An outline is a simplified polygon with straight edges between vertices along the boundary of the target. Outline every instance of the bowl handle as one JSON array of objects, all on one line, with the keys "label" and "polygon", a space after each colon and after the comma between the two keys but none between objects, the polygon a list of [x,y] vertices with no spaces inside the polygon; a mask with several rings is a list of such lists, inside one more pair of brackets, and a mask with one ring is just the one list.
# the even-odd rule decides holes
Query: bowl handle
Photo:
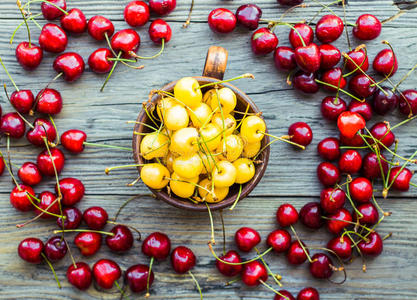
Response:
[{"label": "bowl handle", "polygon": [[206,57],[203,73],[202,75],[206,77],[210,77],[222,80],[226,69],[228,54],[227,50],[222,47],[218,46],[211,46],[208,51]]}]

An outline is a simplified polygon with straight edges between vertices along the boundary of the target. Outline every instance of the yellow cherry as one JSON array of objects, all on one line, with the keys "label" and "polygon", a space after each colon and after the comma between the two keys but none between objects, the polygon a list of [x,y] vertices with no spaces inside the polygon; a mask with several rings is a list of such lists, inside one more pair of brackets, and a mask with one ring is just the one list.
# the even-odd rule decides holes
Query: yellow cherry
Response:
[{"label": "yellow cherry", "polygon": [[199,154],[202,161],[203,166],[202,173],[200,174],[205,174],[209,173],[211,174],[215,166],[215,162],[216,164],[219,160],[218,155],[209,155],[205,153],[201,152],[197,153]]},{"label": "yellow cherry", "polygon": [[146,160],[150,160],[156,157],[165,157],[168,152],[169,142],[169,138],[160,132],[153,132],[144,136],[141,141],[140,148],[140,153]]},{"label": "yellow cherry", "polygon": [[199,142],[201,147],[206,151],[208,150],[211,151],[215,150],[218,146],[220,142],[222,137],[221,130],[215,125],[211,123],[209,123],[203,128],[201,128],[199,132],[200,134]]},{"label": "yellow cherry", "polygon": [[259,140],[258,142],[250,143],[244,143],[243,151],[242,155],[245,157],[250,158],[254,157],[259,151],[261,147],[261,143]]},{"label": "yellow cherry", "polygon": [[177,156],[173,154],[175,153],[169,152],[168,153],[163,159],[163,164],[167,167],[171,174],[172,172],[173,174],[173,162],[176,157]]},{"label": "yellow cherry", "polygon": [[[200,181],[198,189],[199,194],[202,199],[209,203],[212,203],[219,202],[225,199],[228,194],[229,190],[229,187],[216,187],[215,185],[213,190],[212,186],[213,188],[212,182],[208,179],[207,178]],[[212,193],[207,192],[212,190]],[[213,196],[214,193],[214,198]]]},{"label": "yellow cherry", "polygon": [[194,193],[197,182],[198,184],[199,177],[197,176],[193,178],[184,178],[180,176],[174,172],[171,176],[171,179],[169,184],[172,192],[179,197],[183,198],[187,198],[191,197]]},{"label": "yellow cherry", "polygon": [[150,164],[145,164],[142,168],[140,174],[142,181],[149,187],[153,189],[161,189],[165,187],[169,182],[168,178],[170,177],[170,173],[166,167],[159,163],[148,163]]},{"label": "yellow cherry", "polygon": [[211,102],[211,98],[212,98],[214,93],[216,93],[216,89],[213,88],[213,89],[208,90],[204,95],[202,101],[203,102],[207,104],[210,104]]},{"label": "yellow cherry", "polygon": [[266,126],[264,120],[258,116],[248,116],[242,121],[241,128],[241,135],[244,140],[249,143],[252,143],[257,142],[262,140],[264,136],[264,132],[266,131]]},{"label": "yellow cherry", "polygon": [[173,168],[174,172],[178,174],[180,176],[186,178],[193,178],[200,175],[202,171],[203,167],[203,165],[201,159],[197,153],[193,153],[195,154],[180,156],[174,159],[173,164]]},{"label": "yellow cherry", "polygon": [[235,182],[239,184],[242,184],[247,182],[252,179],[255,173],[255,167],[253,163],[250,159],[246,158],[240,158],[233,162],[233,164],[236,169],[237,173]]},{"label": "yellow cherry", "polygon": [[232,134],[233,135],[226,136],[224,140],[223,139],[217,148],[217,153],[221,153],[223,158],[229,161],[233,161],[237,159],[241,156],[243,150],[244,144],[242,140],[239,136]]},{"label": "yellow cherry", "polygon": [[169,148],[169,150],[178,154],[183,155],[188,155],[198,152],[198,145],[197,141],[199,134],[196,128],[190,127],[186,127],[188,128],[183,128],[178,130],[174,132],[171,138],[171,142]]},{"label": "yellow cherry", "polygon": [[224,115],[224,123],[223,121],[221,113],[217,113],[213,115],[212,119],[212,123],[219,127],[222,130],[224,130],[224,135],[227,136],[233,134],[237,124],[235,118],[230,114]]},{"label": "yellow cherry", "polygon": [[191,77],[184,77],[177,82],[174,88],[174,94],[175,98],[182,102],[185,105],[191,108],[196,108],[202,100],[202,93],[199,84],[197,80]]},{"label": "yellow cherry", "polygon": [[157,102],[157,104],[156,108],[158,116],[160,120],[163,120],[167,110],[168,110],[177,103],[171,98],[168,98],[166,97],[161,99]]},{"label": "yellow cherry", "polygon": [[183,106],[176,104],[170,108],[165,111],[164,120],[165,126],[170,130],[179,130],[179,129],[187,127],[189,122],[189,116],[186,109]]},{"label": "yellow cherry", "polygon": [[199,105],[194,108],[189,112],[190,118],[192,122],[195,127],[199,128],[206,124],[210,121],[212,111],[210,107],[210,106],[205,103],[200,103]]},{"label": "yellow cherry", "polygon": [[212,175],[212,179],[216,187],[228,187],[234,184],[235,183],[236,175],[236,169],[232,163],[228,161],[224,160],[217,163],[217,167],[213,169]]},{"label": "yellow cherry", "polygon": [[[237,100],[236,101],[236,96],[234,92],[229,88],[222,88],[217,90],[217,94],[215,91],[211,96],[210,105],[212,109],[223,113],[224,116],[230,113],[235,109]],[[219,104],[221,105],[221,109],[220,111]]]}]

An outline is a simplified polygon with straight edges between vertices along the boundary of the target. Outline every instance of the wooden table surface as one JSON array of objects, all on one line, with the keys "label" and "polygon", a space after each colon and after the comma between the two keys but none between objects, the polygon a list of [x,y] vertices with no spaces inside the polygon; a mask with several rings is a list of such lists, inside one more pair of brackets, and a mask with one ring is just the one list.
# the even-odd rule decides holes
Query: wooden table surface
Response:
[{"label": "wooden table surface", "polygon": [[[253,99],[264,113],[269,130],[276,135],[286,134],[287,126],[296,121],[307,121],[313,129],[315,139],[306,151],[297,151],[288,145],[277,143],[272,146],[270,162],[266,174],[256,189],[232,211],[224,210],[227,236],[227,248],[234,248],[233,234],[240,226],[250,226],[258,230],[264,241],[269,231],[277,227],[274,216],[277,206],[288,201],[299,209],[308,201],[318,201],[321,187],[315,176],[315,169],[320,160],[316,151],[316,145],[323,137],[336,135],[335,125],[322,119],[318,106],[325,93],[306,96],[295,91],[285,83],[286,74],[277,71],[274,66],[272,56],[256,57],[251,53],[249,39],[251,33],[239,28],[231,34],[219,35],[211,32],[206,22],[208,13],[216,7],[226,7],[233,11],[246,1],[196,0],[191,25],[186,29],[181,28],[187,15],[190,1],[178,1],[176,10],[166,17],[174,32],[163,55],[153,61],[144,61],[145,69],[137,71],[119,66],[102,94],[99,89],[105,77],[95,74],[87,69],[80,81],[70,84],[58,81],[51,86],[61,91],[64,101],[63,112],[55,119],[60,132],[72,128],[79,128],[87,133],[89,141],[131,147],[132,125],[125,122],[135,119],[149,91],[181,77],[201,74],[207,49],[212,45],[221,45],[230,52],[226,79],[249,71],[255,75],[256,80],[242,80],[234,83]],[[61,177],[71,176],[81,179],[86,187],[86,195],[78,206],[81,210],[94,205],[104,206],[112,217],[126,198],[141,194],[122,213],[119,220],[141,229],[144,236],[154,231],[165,231],[171,238],[173,246],[186,245],[196,253],[199,262],[193,271],[199,281],[206,299],[272,299],[274,294],[262,287],[248,288],[239,283],[225,287],[225,279],[215,270],[214,261],[207,247],[210,231],[208,215],[179,210],[148,196],[149,192],[142,182],[130,188],[125,185],[138,177],[135,169],[128,169],[105,176],[104,169],[109,166],[132,163],[132,153],[87,147],[83,154],[75,155],[65,152],[67,159]],[[290,266],[282,255],[269,254],[266,258],[274,272],[282,274],[284,287],[295,294],[304,286],[314,286],[319,289],[322,299],[417,299],[417,190],[412,188],[409,192],[400,194],[391,193],[388,199],[380,201],[384,209],[394,213],[379,226],[381,236],[393,231],[393,236],[385,242],[383,255],[367,261],[368,270],[363,274],[360,259],[347,266],[347,281],[342,285],[312,279],[308,271],[308,263],[297,267]],[[22,261],[17,254],[16,247],[23,238],[33,236],[46,240],[57,226],[52,221],[40,221],[18,230],[15,225],[32,217],[31,213],[21,213],[12,208],[8,199],[13,185],[6,173],[0,178],[0,286],[0,298],[5,299],[119,299],[118,290],[99,291],[92,287],[83,294],[66,282],[65,273],[70,261],[68,256],[54,266],[63,285],[61,291],[57,288],[47,265],[31,265]],[[0,55],[19,86],[39,91],[55,74],[51,67],[54,55],[46,54],[41,66],[33,72],[25,72],[15,60],[14,49],[18,42],[27,39],[24,27],[19,31],[12,46],[8,43],[11,33],[20,21],[20,16],[13,0],[2,0],[0,4]],[[384,47],[380,42],[383,38],[390,41],[398,54],[399,69],[393,79],[396,83],[416,62],[417,32],[417,12],[412,5],[401,4],[406,14],[383,26],[382,34],[377,40],[367,43],[370,60]],[[167,260],[154,265],[156,279],[152,287],[150,299],[198,299],[198,294],[190,277],[175,275]],[[108,17],[115,23],[116,30],[128,27],[123,19],[123,9],[128,1],[112,0],[67,0],[68,6],[81,8],[88,18],[99,13]],[[349,0],[347,19],[353,23],[361,13],[371,12],[383,21],[400,10],[391,0],[358,1]],[[74,249],[76,259],[85,260],[91,265],[100,258],[113,258],[125,269],[136,263],[148,263],[148,259],[141,254],[140,245],[137,241],[128,254],[120,255],[110,253],[105,245],[95,257],[85,259]],[[415,121],[394,131],[400,141],[400,153],[408,157],[416,150],[417,132]],[[34,160],[39,151],[23,139],[12,143],[12,162],[17,165]],[[67,51],[77,51],[86,59],[93,50],[106,44],[94,41],[86,34],[79,37],[70,37]],[[297,226],[299,234],[308,245],[325,245],[330,236],[324,228],[315,233]],[[309,7],[297,10],[287,16],[285,20],[293,22],[312,17],[320,6],[314,2],[306,1]],[[273,0],[254,1],[263,9],[263,18],[276,18],[285,10]],[[142,39],[140,55],[151,55],[159,49],[149,39],[146,27],[138,29]],[[217,240],[216,251],[221,252],[221,229],[219,215],[214,213]],[[276,31],[282,45],[287,45],[288,28],[280,27]],[[35,188],[36,192],[53,189],[54,182],[51,178]],[[402,85],[403,89],[414,88],[417,77],[415,72]],[[12,110],[3,92],[0,101],[4,111]],[[395,125],[402,117],[395,113],[385,118]],[[344,50],[348,50],[344,35],[335,44]],[[32,23],[32,33],[35,38],[40,32]],[[12,86],[1,70],[0,79]],[[39,12],[39,4],[33,4],[33,12]],[[337,13],[342,14],[341,7],[332,7]],[[0,148],[5,151],[5,138]],[[384,119],[375,117],[372,122]],[[131,295],[132,299],[144,296]]]}]

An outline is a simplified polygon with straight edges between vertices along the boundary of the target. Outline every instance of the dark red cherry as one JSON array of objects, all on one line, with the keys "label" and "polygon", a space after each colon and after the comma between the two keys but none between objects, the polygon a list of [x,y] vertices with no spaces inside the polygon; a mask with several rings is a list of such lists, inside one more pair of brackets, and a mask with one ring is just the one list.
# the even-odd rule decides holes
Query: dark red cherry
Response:
[{"label": "dark red cherry", "polygon": [[94,232],[80,232],[75,236],[74,241],[74,243],[78,248],[83,256],[89,256],[93,255],[98,252],[101,246],[102,240],[101,234]]},{"label": "dark red cherry", "polygon": [[277,0],[278,3],[282,5],[293,6],[300,4],[304,1],[302,0]]},{"label": "dark red cherry", "polygon": [[61,135],[61,142],[63,147],[67,150],[73,153],[79,153],[83,152],[84,148],[84,142],[86,141],[87,137],[87,136],[84,131],[73,129],[72,129],[65,132]]},{"label": "dark red cherry", "polygon": [[274,300],[295,300],[295,299],[290,292],[289,292],[285,290],[279,290],[278,292],[281,294],[276,294],[274,298]]},{"label": "dark red cherry", "polygon": [[280,70],[288,71],[292,70],[296,68],[295,55],[295,53],[293,49],[289,47],[283,46],[279,47],[277,47],[274,52],[274,60],[276,68]]},{"label": "dark red cherry", "polygon": [[139,293],[145,291],[147,287],[148,281],[148,276],[149,278],[149,287],[151,286],[154,280],[154,274],[152,270],[151,271],[149,275],[149,266],[142,264],[138,264],[130,267],[126,270],[125,275],[125,279],[130,288],[131,291],[135,293]]},{"label": "dark red cherry", "polygon": [[162,260],[167,258],[170,252],[171,248],[171,244],[170,240],[166,234],[159,232],[155,232],[153,233],[152,233],[143,241],[142,246],[142,252],[146,255],[150,257],[153,257],[158,260]]},{"label": "dark red cherry", "polygon": [[[359,147],[364,145],[365,143],[362,137],[357,133],[352,137],[347,137],[341,134],[340,135],[340,142],[342,145],[354,147]],[[364,133],[364,129],[360,130],[360,131],[363,136]]]},{"label": "dark red cherry", "polygon": [[127,226],[121,225],[117,225],[112,228],[110,232],[114,234],[114,236],[107,235],[105,240],[107,245],[112,251],[119,252],[125,252],[131,249],[133,245],[133,235],[131,231]]},{"label": "dark red cherry", "polygon": [[302,207],[300,211],[300,220],[303,225],[311,229],[316,229],[320,228],[323,224],[322,213],[319,203],[315,202],[309,202]]},{"label": "dark red cherry", "polygon": [[[55,176],[55,170],[59,174],[62,170],[64,166],[65,162],[65,157],[61,150],[60,150],[56,148],[52,148],[51,150],[50,148],[51,156],[49,154],[48,150],[45,150],[40,153],[37,158],[37,165],[42,174],[46,176]],[[53,161],[54,163],[51,162]],[[55,168],[54,167],[55,164]]]},{"label": "dark red cherry", "polygon": [[8,113],[4,115],[3,115],[0,120],[0,132],[13,138],[19,139],[20,138],[25,134],[26,127],[25,123],[18,113]]},{"label": "dark red cherry", "polygon": [[353,100],[352,100],[349,105],[348,109],[349,111],[358,113],[366,120],[364,121],[368,121],[372,118],[373,112],[372,114],[372,109],[371,105],[367,102],[361,102]]},{"label": "dark red cherry", "polygon": [[131,56],[130,52],[136,53],[139,48],[140,44],[140,37],[137,32],[132,29],[124,29],[119,31],[114,34],[111,40],[111,45],[113,50],[117,53],[122,52],[124,57],[129,57]]},{"label": "dark red cherry", "polygon": [[321,61],[320,51],[317,45],[313,43],[312,43],[308,45],[304,47],[304,46],[297,47],[295,50],[295,58],[296,62],[300,69],[304,71],[304,72],[311,73],[318,71],[320,67],[320,59]]},{"label": "dark red cherry", "polygon": [[349,89],[352,93],[358,97],[365,98],[372,96],[375,92],[376,90],[376,86],[372,84],[376,83],[375,82],[372,77],[364,75],[365,74],[358,74],[351,78],[348,85]]},{"label": "dark red cherry", "polygon": [[229,10],[225,8],[217,8],[213,10],[212,10],[208,16],[208,24],[210,28],[213,32],[220,33],[228,33],[234,30],[236,26],[237,20],[235,15]]},{"label": "dark red cherry", "polygon": [[175,272],[179,274],[183,274],[187,272],[193,268],[195,266],[196,262],[196,258],[194,254],[191,249],[188,248],[183,246],[178,246],[172,251],[171,256],[171,264]]},{"label": "dark red cherry", "polygon": [[371,180],[377,178],[381,178],[381,166],[385,176],[386,173],[387,175],[388,169],[388,164],[385,157],[381,154],[380,153],[380,157],[379,161],[377,155],[373,152],[369,152],[363,159],[363,163],[362,172],[363,176]]},{"label": "dark red cherry", "polygon": [[363,177],[359,177],[354,179],[349,183],[350,196],[351,194],[352,199],[359,203],[366,203],[370,201],[372,197],[373,193],[373,188],[372,184],[369,179]]},{"label": "dark red cherry", "polygon": [[293,80],[294,88],[301,91],[305,93],[314,93],[318,92],[319,88],[319,87],[318,83],[314,80],[316,80],[316,76],[315,73],[306,73],[302,71],[297,71],[299,72],[296,72],[293,78]]},{"label": "dark red cherry", "polygon": [[362,254],[366,256],[377,256],[381,254],[383,250],[383,243],[382,239],[378,233],[374,231],[367,236],[367,241],[363,240],[359,242],[358,246]]},{"label": "dark red cherry", "polygon": [[303,122],[296,122],[291,125],[288,130],[288,134],[290,138],[291,141],[301,145],[306,146],[310,144],[313,138],[313,133],[310,127],[307,123]]},{"label": "dark red cherry", "polygon": [[82,214],[80,210],[78,208],[74,207],[68,207],[63,209],[63,214],[66,218],[64,220],[64,227],[62,224],[62,218],[58,218],[57,220],[57,224],[59,228],[65,227],[63,228],[68,229],[74,229],[78,228],[82,220]]},{"label": "dark red cherry", "polygon": [[93,275],[97,285],[104,289],[112,289],[114,282],[118,280],[121,276],[122,272],[120,268],[117,263],[111,260],[107,259],[101,259],[94,264],[93,269]]},{"label": "dark red cherry", "polygon": [[341,54],[340,50],[336,47],[330,44],[321,44],[323,45],[319,45],[320,55],[321,53],[320,69],[326,70],[332,68],[338,64],[341,58]]},{"label": "dark red cherry", "polygon": [[16,110],[17,111],[22,114],[26,114],[30,112],[34,103],[34,96],[31,90],[19,90],[19,91],[15,91],[11,94],[10,98],[10,102]]},{"label": "dark red cherry", "polygon": [[259,25],[259,21],[262,15],[262,11],[257,5],[253,4],[246,4],[241,6],[237,9],[235,14],[237,19],[237,23],[251,30],[253,30],[257,29]]},{"label": "dark red cherry", "polygon": [[330,161],[338,159],[340,155],[340,143],[338,139],[333,137],[329,137],[324,139],[318,144],[317,149],[320,156],[325,159]]},{"label": "dark red cherry", "polygon": [[53,66],[54,70],[58,73],[63,73],[63,77],[65,81],[71,82],[75,81],[80,78],[83,73],[85,68],[85,64],[83,58],[78,54],[74,52],[66,52],[56,57],[54,61]]},{"label": "dark red cherry", "polygon": [[66,0],[49,0],[50,3],[44,2],[42,2],[41,7],[42,14],[45,19],[48,20],[54,20],[66,14],[63,13],[63,12],[56,7],[57,6],[63,10],[65,11],[66,9]]},{"label": "dark red cherry", "polygon": [[376,56],[373,62],[373,68],[374,70],[382,75],[387,76],[391,76],[395,74],[398,68],[398,61],[395,55],[391,49],[382,49]]},{"label": "dark red cherry", "polygon": [[402,167],[398,166],[391,169],[390,175],[389,177],[389,181],[390,185],[392,182],[392,187],[394,190],[403,191],[408,191],[410,186],[410,182],[413,175],[413,174],[408,168],[404,168],[401,170]]},{"label": "dark red cherry", "polygon": [[33,201],[28,194],[33,195],[34,197],[35,193],[31,187],[21,184],[19,185],[20,189],[16,186],[12,191],[10,195],[10,202],[14,208],[15,207],[18,210],[24,212],[28,211],[33,210],[34,206],[32,204],[31,200]]},{"label": "dark red cherry", "polygon": [[291,204],[287,203],[280,205],[276,213],[276,217],[278,224],[282,227],[287,227],[294,224],[298,221],[298,217],[299,217],[297,210]]},{"label": "dark red cherry", "polygon": [[[298,240],[293,242],[287,252],[287,259],[290,264],[295,265],[299,265],[303,263],[307,260],[307,256],[302,247],[301,246],[300,242]],[[306,249],[307,253],[309,253],[308,249]],[[305,246],[304,244],[303,242],[303,246]]]},{"label": "dark red cherry", "polygon": [[68,41],[67,35],[63,29],[55,24],[49,23],[44,25],[41,32],[39,36],[39,44],[41,48],[45,51],[54,53],[58,53],[63,52],[66,48]]},{"label": "dark red cherry", "polygon": [[[82,182],[76,178],[68,177],[69,178],[64,178],[59,181],[59,185],[62,195],[62,204],[66,206],[72,206],[79,202],[83,197],[85,192],[85,188]],[[57,186],[55,186],[55,190],[58,191]]]},{"label": "dark red cherry", "polygon": [[325,213],[330,214],[334,213],[338,210],[344,206],[346,200],[346,196],[344,191],[340,189],[336,188],[326,188],[321,191],[320,198],[320,203],[321,207]]},{"label": "dark red cherry", "polygon": [[[59,215],[60,215],[60,209],[58,201],[56,201],[56,195],[51,192],[47,191],[43,191],[38,197],[39,200],[40,198],[40,203],[37,203],[37,207],[38,206],[45,211]],[[54,217],[46,213],[43,213],[41,217],[41,218],[45,219],[49,219]],[[38,209],[35,209],[35,213],[38,215],[42,213],[42,211]]]},{"label": "dark red cherry", "polygon": [[369,68],[369,62],[368,57],[366,53],[363,49],[356,49],[347,53],[347,55],[351,58],[349,59],[345,58],[346,64],[346,68],[350,71],[356,70],[354,74],[362,74],[362,73],[359,69],[359,68],[363,70],[365,73]]},{"label": "dark red cherry", "polygon": [[310,45],[313,42],[314,38],[314,33],[312,28],[308,25],[304,23],[296,23],[290,31],[289,36],[289,41],[293,48],[295,49],[295,48],[303,46],[302,40],[306,46]]},{"label": "dark red cherry", "polygon": [[359,152],[355,150],[348,150],[342,154],[339,160],[339,170],[343,173],[349,174],[353,174],[358,173],[362,166],[362,158]]},{"label": "dark red cherry", "polygon": [[327,255],[323,253],[317,253],[313,255],[312,259],[312,263],[310,263],[310,265],[309,270],[313,277],[321,279],[326,279],[330,277],[333,273],[333,268],[332,270],[333,263],[330,257]]},{"label": "dark red cherry", "polygon": [[[38,168],[35,163],[29,162],[25,162],[18,171],[18,176],[22,182],[26,185],[30,186],[34,186],[40,183],[42,179],[42,176]],[[3,160],[0,161],[3,162]],[[1,176],[1,171],[0,174]]]},{"label": "dark red cherry", "polygon": [[105,48],[100,48],[96,50],[89,56],[88,60],[88,64],[91,70],[96,73],[108,73],[111,69],[113,67],[114,61],[110,61],[109,58],[113,58],[114,57],[112,53],[109,49]]},{"label": "dark red cherry", "polygon": [[46,242],[44,248],[44,252],[47,258],[51,261],[58,261],[62,259],[66,255],[67,251],[67,246],[64,240],[59,236],[53,236]]},{"label": "dark red cherry", "polygon": [[319,292],[314,288],[312,287],[308,287],[303,289],[298,293],[297,300],[320,300]]},{"label": "dark red cherry", "polygon": [[[224,263],[218,260],[216,260],[216,267],[221,274],[228,277],[232,277],[238,275],[241,271],[243,267],[242,265],[232,265]],[[224,255],[219,258],[222,260],[231,263],[241,263],[242,261],[240,256],[236,251],[230,250]]]},{"label": "dark red cherry", "polygon": [[370,226],[374,225],[378,222],[379,218],[379,214],[377,209],[373,204],[369,203],[365,203],[358,206],[357,209],[361,214],[362,216],[358,215],[355,211],[354,216],[354,221],[358,220],[360,224]]},{"label": "dark red cherry", "polygon": [[170,41],[172,33],[171,27],[164,20],[160,19],[155,19],[150,25],[149,30],[149,34],[150,38],[154,43],[158,44],[162,44],[162,40],[164,40],[164,44]]},{"label": "dark red cherry", "polygon": [[124,13],[124,18],[127,24],[133,27],[141,26],[145,25],[148,21],[150,17],[150,11],[149,7],[145,2],[141,1],[131,1],[125,6]]},{"label": "dark red cherry", "polygon": [[80,34],[86,31],[87,27],[87,22],[86,18],[84,14],[81,10],[77,8],[72,8],[74,9],[69,10],[67,15],[62,16],[60,21],[61,23],[61,27],[66,31],[70,33],[76,34]]},{"label": "dark red cherry", "polygon": [[[394,134],[383,121],[378,123],[374,124],[370,130],[371,134],[374,138],[375,139],[380,142],[387,147],[390,147],[395,141],[395,136]],[[373,144],[375,143],[373,139],[369,138],[367,143]]]},{"label": "dark red cherry", "polygon": [[94,206],[86,209],[83,214],[83,219],[87,226],[91,229],[95,230],[99,230],[103,229],[106,224],[108,219],[108,215],[106,211],[106,210],[99,206]]},{"label": "dark red cherry", "polygon": [[341,113],[347,110],[347,106],[345,101],[339,97],[327,96],[322,100],[321,105],[321,113],[324,118],[329,120],[332,121],[336,121]]},{"label": "dark red cherry", "polygon": [[37,95],[35,101],[37,102],[36,107],[36,111],[40,113],[53,115],[57,114],[61,112],[63,103],[61,94],[56,90],[55,89],[45,88],[40,91]]},{"label": "dark red cherry", "polygon": [[353,138],[360,130],[364,129],[366,125],[366,121],[364,119],[360,114],[353,112],[349,111],[345,111],[339,115],[337,122],[337,125],[340,132],[342,136],[349,138]]},{"label": "dark red cherry", "polygon": [[260,234],[255,230],[251,228],[247,227],[242,227],[236,231],[235,236],[235,242],[239,250],[243,251],[244,252],[248,252],[250,251],[260,243],[261,239]]},{"label": "dark red cherry", "polygon": [[415,90],[410,89],[402,92],[400,97],[399,108],[400,112],[405,115],[409,116],[411,114],[415,115],[416,113],[417,115],[417,91]]},{"label": "dark red cherry", "polygon": [[53,125],[49,120],[41,118],[36,118],[33,124],[33,128],[28,131],[26,135],[27,140],[32,144],[36,146],[45,146],[45,143],[44,138],[46,138],[48,142],[54,142],[57,134],[54,126]]},{"label": "dark red cherry", "polygon": [[176,0],[149,0],[149,6],[152,12],[153,12],[159,15],[164,15],[168,14],[174,10],[176,6]]},{"label": "dark red cherry", "polygon": [[373,110],[380,115],[384,115],[391,111],[392,111],[397,108],[399,102],[399,98],[397,93],[392,91],[389,87],[383,87],[381,88],[385,91],[384,92],[379,89],[377,89],[373,97]]},{"label": "dark red cherry", "polygon": [[26,238],[19,243],[18,248],[18,253],[21,258],[27,262],[37,264],[41,263],[42,257],[41,255],[44,247],[43,243],[40,239],[36,238]]},{"label": "dark red cherry", "polygon": [[340,182],[341,176],[339,169],[336,166],[329,162],[323,162],[318,165],[317,170],[317,175],[320,182],[325,186],[332,186],[339,182]]},{"label": "dark red cherry", "polygon": [[284,229],[280,229],[278,230],[272,231],[268,236],[266,242],[268,246],[273,248],[276,253],[282,253],[286,252],[289,248],[291,244],[291,235]]},{"label": "dark red cherry", "polygon": [[251,37],[251,47],[253,52],[258,55],[265,55],[274,51],[277,46],[279,41],[277,37],[270,29],[266,27],[262,27],[253,32],[252,36]]},{"label": "dark red cherry", "polygon": [[330,14],[324,16],[317,22],[316,27],[316,36],[319,41],[323,43],[330,43],[338,39],[342,35],[344,28],[343,22],[340,17]]},{"label": "dark red cherry", "polygon": [[340,208],[334,213],[328,216],[329,219],[327,221],[327,227],[330,232],[334,234],[338,234],[345,228],[351,225],[350,222],[352,222],[352,217],[351,213],[347,210],[343,208]]},{"label": "dark red cherry", "polygon": [[243,269],[241,274],[243,283],[248,286],[256,286],[260,284],[260,280],[264,281],[265,283],[268,278],[268,273],[264,265],[258,261],[255,261],[248,263],[243,266]]},{"label": "dark red cherry", "polygon": [[103,16],[98,15],[93,17],[88,21],[87,28],[88,32],[91,37],[96,40],[104,40],[106,34],[109,38],[113,35],[114,31],[114,26],[112,22],[108,19]]},{"label": "dark red cherry", "polygon": [[75,266],[72,264],[68,267],[66,275],[69,283],[70,283],[74,286],[80,290],[85,290],[89,288],[92,282],[92,273],[90,268],[89,265],[83,262],[76,262]]},{"label": "dark red cherry", "polygon": [[15,54],[16,58],[19,63],[24,69],[28,70],[32,70],[37,68],[41,62],[43,58],[43,53],[42,49],[38,46],[32,43],[30,47],[28,42],[22,42],[16,47]]},{"label": "dark red cherry", "polygon": [[352,253],[352,243],[350,239],[346,236],[343,237],[339,236],[330,240],[327,245],[327,248],[333,251],[342,259],[347,259],[351,257]]},{"label": "dark red cherry", "polygon": [[374,15],[370,14],[364,14],[360,16],[359,16],[356,22],[356,26],[354,27],[353,28],[352,32],[355,37],[361,40],[371,40],[376,38],[380,35],[382,26],[380,21]]}]

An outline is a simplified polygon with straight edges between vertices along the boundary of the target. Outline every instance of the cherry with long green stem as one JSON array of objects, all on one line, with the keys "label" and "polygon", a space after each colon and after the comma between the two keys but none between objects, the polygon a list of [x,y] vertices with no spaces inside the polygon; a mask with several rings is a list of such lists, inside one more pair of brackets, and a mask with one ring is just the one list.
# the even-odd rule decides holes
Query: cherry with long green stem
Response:
[{"label": "cherry with long green stem", "polygon": [[115,234],[111,232],[102,231],[98,230],[84,229],[66,229],[62,230],[54,230],[53,232],[54,234],[70,232],[92,232],[96,233],[110,236],[114,236]]},{"label": "cherry with long green stem", "polygon": [[365,102],[365,99],[361,99],[357,97],[343,89],[341,89],[338,87],[332,84],[324,82],[318,79],[315,79],[316,82],[332,88],[337,90],[349,96],[357,101],[361,102]]}]

